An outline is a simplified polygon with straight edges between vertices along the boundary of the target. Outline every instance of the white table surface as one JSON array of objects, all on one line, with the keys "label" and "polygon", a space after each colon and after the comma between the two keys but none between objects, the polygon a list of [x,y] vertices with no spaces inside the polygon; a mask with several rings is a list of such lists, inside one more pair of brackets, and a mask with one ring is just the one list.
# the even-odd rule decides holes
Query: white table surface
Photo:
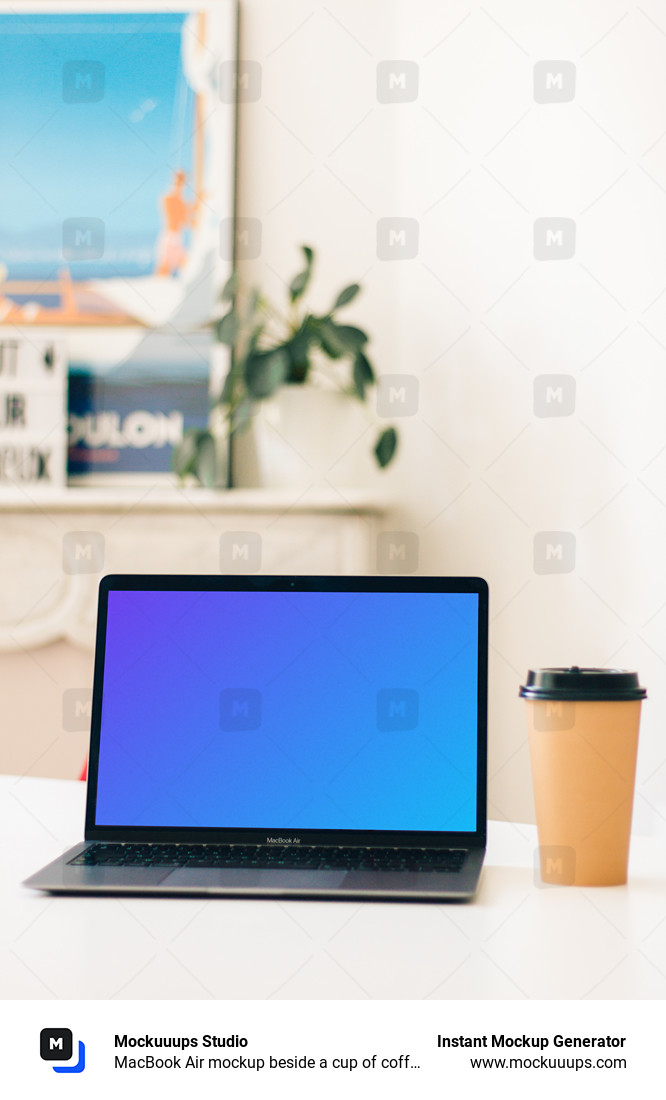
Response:
[{"label": "white table surface", "polygon": [[3,998],[200,999],[216,998],[301,999],[391,999],[666,998],[666,849],[655,841],[633,837],[629,885],[609,888],[546,887],[538,884],[533,870],[537,831],[531,825],[491,822],[487,858],[477,899],[468,905],[204,899],[50,897],[19,885],[23,879],[83,837],[84,784],[65,780],[0,777],[0,840],[4,865],[0,901],[0,994]]}]

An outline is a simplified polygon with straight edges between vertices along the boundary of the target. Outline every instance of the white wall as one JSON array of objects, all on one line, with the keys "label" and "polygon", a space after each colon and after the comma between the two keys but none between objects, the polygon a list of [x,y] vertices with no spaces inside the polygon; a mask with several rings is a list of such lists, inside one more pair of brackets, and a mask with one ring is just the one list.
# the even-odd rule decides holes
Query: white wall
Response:
[{"label": "white wall", "polygon": [[[242,5],[241,57],[260,62],[263,80],[261,98],[241,107],[238,214],[262,221],[262,255],[243,267],[276,294],[297,267],[296,245],[307,241],[322,251],[313,304],[322,305],[343,282],[361,277],[366,291],[349,313],[373,333],[372,356],[382,373],[416,375],[421,386],[418,413],[401,421],[401,456],[393,474],[382,475],[403,501],[399,524],[419,536],[421,572],[482,573],[491,583],[491,814],[527,819],[532,813],[524,717],[516,692],[528,666],[577,663],[637,668],[649,690],[642,731],[636,825],[642,831],[666,832],[666,758],[662,729],[666,716],[666,550],[664,405],[666,396],[666,8],[655,0],[629,5],[614,0],[465,2],[246,0]],[[417,62],[420,88],[413,103],[389,104],[377,102],[376,65],[385,59]],[[417,257],[393,262],[377,259],[376,223],[387,216],[416,219],[420,233]],[[534,63],[555,58],[576,65],[576,94],[570,102],[537,104],[533,91]],[[573,219],[577,231],[574,257],[554,262],[534,258],[534,221],[545,216]],[[575,539],[575,566],[565,574],[538,574],[534,566],[534,537],[544,531],[569,532]],[[568,416],[535,416],[534,378],[554,374],[576,383],[575,410]],[[331,479],[344,486],[343,463]]]}]

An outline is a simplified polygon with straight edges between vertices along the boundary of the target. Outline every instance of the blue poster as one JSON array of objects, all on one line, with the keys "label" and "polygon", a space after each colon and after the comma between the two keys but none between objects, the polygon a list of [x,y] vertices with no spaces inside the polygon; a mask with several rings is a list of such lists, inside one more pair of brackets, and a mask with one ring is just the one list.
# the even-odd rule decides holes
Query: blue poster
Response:
[{"label": "blue poster", "polygon": [[70,476],[135,473],[170,473],[172,449],[188,428],[205,428],[209,410],[208,386],[211,338],[208,332],[184,335],[173,332],[153,331],[144,336],[135,349],[113,369],[101,374],[84,362],[71,361],[69,373],[69,447],[68,468]]}]

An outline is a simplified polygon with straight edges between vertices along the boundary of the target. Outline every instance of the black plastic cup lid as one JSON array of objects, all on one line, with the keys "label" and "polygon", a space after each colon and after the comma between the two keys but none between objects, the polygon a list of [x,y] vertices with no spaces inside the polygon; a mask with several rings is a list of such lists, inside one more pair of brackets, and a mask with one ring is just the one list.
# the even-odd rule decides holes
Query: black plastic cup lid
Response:
[{"label": "black plastic cup lid", "polygon": [[520,687],[519,696],[528,699],[590,701],[612,700],[617,701],[639,700],[647,697],[647,690],[639,685],[638,673],[617,669],[583,668],[575,665],[569,668],[547,668],[528,671],[525,684]]}]

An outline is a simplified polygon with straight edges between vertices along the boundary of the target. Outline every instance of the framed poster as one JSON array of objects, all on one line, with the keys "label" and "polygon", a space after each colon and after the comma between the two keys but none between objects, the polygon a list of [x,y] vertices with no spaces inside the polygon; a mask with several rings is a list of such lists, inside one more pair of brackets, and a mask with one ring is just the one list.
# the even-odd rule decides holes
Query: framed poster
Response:
[{"label": "framed poster", "polygon": [[0,7],[0,93],[4,105],[0,125],[0,333],[18,328],[62,331],[70,363],[70,475],[167,472],[177,431],[206,422],[210,357],[209,325],[218,288],[229,275],[231,249],[220,245],[220,224],[231,225],[233,214],[234,103],[222,93],[221,74],[236,55],[236,10],[232,0],[211,3],[137,4],[55,3]]}]

